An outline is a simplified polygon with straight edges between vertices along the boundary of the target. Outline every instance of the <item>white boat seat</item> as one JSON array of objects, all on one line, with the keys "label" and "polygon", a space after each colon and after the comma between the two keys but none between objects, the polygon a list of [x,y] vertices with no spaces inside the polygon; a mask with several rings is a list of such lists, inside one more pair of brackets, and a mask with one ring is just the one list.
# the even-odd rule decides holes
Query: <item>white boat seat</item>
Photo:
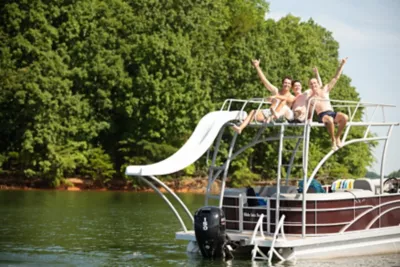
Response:
[{"label": "white boat seat", "polygon": [[353,188],[356,189],[361,189],[371,191],[375,194],[376,193],[375,184],[370,180],[372,179],[364,178],[359,178],[354,181],[354,185]]},{"label": "white boat seat", "polygon": [[[322,193],[315,193],[307,194],[307,200],[330,200],[351,199],[358,199],[358,198],[374,196],[375,194],[374,192],[367,190],[358,189],[354,189],[352,190],[351,190],[340,192],[326,194]],[[295,194],[281,194],[280,198],[283,200],[287,199],[292,200],[302,200],[302,198],[303,194],[299,193]],[[276,199],[276,195],[272,197]]]},{"label": "white boat seat", "polygon": [[[265,186],[261,187],[257,186],[255,189],[255,192],[259,194],[260,196],[265,197],[270,197],[277,193],[277,187],[275,186]],[[295,186],[281,186],[280,188],[280,192],[283,193],[297,193],[297,187]]]}]

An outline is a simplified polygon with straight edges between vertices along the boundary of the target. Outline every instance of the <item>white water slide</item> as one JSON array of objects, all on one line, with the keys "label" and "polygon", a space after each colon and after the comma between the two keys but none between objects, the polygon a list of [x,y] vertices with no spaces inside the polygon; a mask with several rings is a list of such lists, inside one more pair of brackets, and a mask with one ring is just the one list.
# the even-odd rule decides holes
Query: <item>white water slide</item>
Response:
[{"label": "white water slide", "polygon": [[203,155],[213,143],[221,128],[228,122],[234,120],[242,119],[247,115],[245,112],[235,111],[216,111],[207,114],[201,119],[190,138],[187,141],[177,152],[165,160],[149,165],[134,165],[126,167],[126,175],[135,176],[165,175],[176,172],[183,169],[193,163]]}]

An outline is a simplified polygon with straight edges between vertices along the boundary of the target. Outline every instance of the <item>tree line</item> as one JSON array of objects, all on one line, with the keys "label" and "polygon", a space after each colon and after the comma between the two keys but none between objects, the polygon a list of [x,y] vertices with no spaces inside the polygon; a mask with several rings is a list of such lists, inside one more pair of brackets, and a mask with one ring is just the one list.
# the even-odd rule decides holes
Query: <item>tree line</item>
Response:
[{"label": "tree line", "polygon": [[[149,0],[63,0],[53,1],[5,0],[0,3],[0,164],[2,173],[27,179],[40,178],[55,186],[66,177],[81,176],[104,182],[113,179],[125,179],[124,170],[127,165],[148,164],[164,159],[179,149],[189,137],[200,118],[209,112],[218,109],[226,98],[242,98],[262,97],[270,95],[261,84],[250,62],[255,58],[261,59],[262,67],[269,80],[279,87],[282,77],[289,75],[301,81],[305,90],[312,74],[312,66],[318,66],[324,83],[333,76],[338,64],[338,43],[329,31],[312,20],[304,21],[290,14],[277,21],[265,18],[270,6],[262,0],[163,0],[159,1]],[[232,163],[229,175],[235,185],[245,184],[252,180],[270,178],[276,176],[277,148],[274,144],[261,144],[247,151]],[[371,152],[373,144],[358,144],[342,149],[331,158],[320,171],[320,175],[330,177],[347,177],[364,176],[373,159]],[[314,167],[331,146],[325,129],[312,129],[312,137],[310,167]],[[332,99],[359,100],[359,96],[349,77],[343,75],[331,94]],[[203,176],[206,172],[206,159],[172,176]],[[238,142],[242,145],[251,138],[253,130],[247,129]],[[362,131],[354,130],[349,137],[362,136]],[[226,132],[224,138],[229,138],[234,132]],[[265,134],[272,134],[274,130],[268,129]],[[228,149],[222,146],[222,156]],[[361,119],[361,112],[355,119]],[[298,169],[294,175],[301,175]],[[295,146],[288,143],[288,148]]]},{"label": "tree line", "polygon": [[[400,178],[400,169],[396,171],[393,171],[387,175],[383,176],[386,178]],[[365,176],[365,177],[370,178],[379,178],[382,177],[378,174],[372,171],[368,171]]]}]

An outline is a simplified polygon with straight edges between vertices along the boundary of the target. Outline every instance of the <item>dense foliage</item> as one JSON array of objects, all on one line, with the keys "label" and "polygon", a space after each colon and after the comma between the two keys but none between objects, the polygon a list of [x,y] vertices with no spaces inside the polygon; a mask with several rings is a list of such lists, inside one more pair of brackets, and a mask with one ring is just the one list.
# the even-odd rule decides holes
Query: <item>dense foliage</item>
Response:
[{"label": "dense foliage", "polygon": [[380,175],[375,172],[371,171],[367,171],[365,175],[366,178],[380,178]]},{"label": "dense foliage", "polygon": [[[333,76],[338,64],[338,45],[331,33],[313,21],[301,22],[299,18],[288,15],[277,22],[263,19],[269,5],[262,0],[160,0],[108,0],[4,1],[0,4],[0,164],[3,171],[23,177],[40,177],[55,185],[65,176],[86,176],[102,181],[123,177],[125,165],[152,163],[171,155],[186,141],[202,116],[220,106],[224,99],[268,96],[250,63],[251,58],[260,58],[267,77],[279,87],[282,76],[290,75],[306,83],[312,74],[311,68],[315,65],[319,67],[324,83]],[[230,171],[236,184],[243,184],[247,179],[275,177],[276,173],[276,144],[262,144],[246,152],[233,163]],[[367,167],[372,161],[371,148],[364,143],[350,147],[345,147],[323,166],[321,176],[364,176]],[[313,168],[330,146],[325,128],[312,131],[313,143],[310,149],[313,154],[310,164]],[[343,76],[330,96],[337,99],[358,100],[359,96],[348,77]],[[177,175],[198,175],[205,172],[205,160]],[[248,129],[239,142],[239,146],[249,140],[252,130]]]},{"label": "dense foliage", "polygon": [[388,176],[390,178],[400,178],[400,168],[399,170],[391,172]]}]

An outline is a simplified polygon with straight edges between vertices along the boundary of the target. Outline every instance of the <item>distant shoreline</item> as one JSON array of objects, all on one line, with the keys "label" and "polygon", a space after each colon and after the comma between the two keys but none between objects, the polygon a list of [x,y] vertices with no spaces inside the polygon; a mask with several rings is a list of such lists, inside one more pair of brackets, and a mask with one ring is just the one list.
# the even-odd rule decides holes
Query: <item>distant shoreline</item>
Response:
[{"label": "distant shoreline", "polygon": [[[113,191],[136,192],[153,192],[154,190],[148,187],[133,185],[132,181],[122,180],[115,180],[103,185],[93,180],[77,178],[66,178],[64,183],[57,187],[51,187],[44,181],[39,179],[33,180],[28,180],[9,178],[2,178],[0,181],[0,190],[7,190],[11,191],[14,190],[31,191],[40,190],[71,191]],[[169,181],[162,181],[175,192],[180,193],[193,193],[204,194],[206,190],[208,178],[197,178],[176,179]],[[212,192],[219,192],[220,188],[220,180],[213,184]],[[166,190],[159,185],[160,192],[166,192]]]}]

